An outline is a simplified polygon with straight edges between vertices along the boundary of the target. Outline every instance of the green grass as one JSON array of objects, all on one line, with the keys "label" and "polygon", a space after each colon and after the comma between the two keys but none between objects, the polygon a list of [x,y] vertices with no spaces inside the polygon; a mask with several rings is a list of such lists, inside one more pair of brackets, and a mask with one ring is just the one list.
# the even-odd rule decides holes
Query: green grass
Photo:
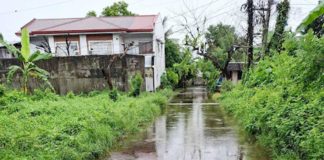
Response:
[{"label": "green grass", "polygon": [[76,96],[71,93],[64,97],[50,93],[37,92],[32,96],[27,96],[15,91],[6,92],[5,95],[0,96],[0,159],[95,159],[106,153],[122,139],[139,131],[152,122],[161,112],[161,107],[167,103],[168,97],[173,93],[169,90],[163,90],[156,93],[144,93],[136,98],[129,97],[125,95],[121,95],[118,100],[114,102],[108,98],[108,92],[93,92],[87,95]]}]

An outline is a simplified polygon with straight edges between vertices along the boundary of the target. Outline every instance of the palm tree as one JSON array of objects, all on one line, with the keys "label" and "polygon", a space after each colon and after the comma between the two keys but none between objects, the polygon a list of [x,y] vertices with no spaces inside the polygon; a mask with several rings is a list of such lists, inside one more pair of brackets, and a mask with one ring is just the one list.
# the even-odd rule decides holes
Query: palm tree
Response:
[{"label": "palm tree", "polygon": [[29,93],[28,92],[28,88],[27,86],[30,78],[34,78],[39,79],[43,81],[53,90],[54,90],[53,86],[51,84],[48,79],[49,75],[49,73],[45,70],[38,67],[35,63],[36,62],[42,60],[46,60],[52,57],[50,53],[42,53],[39,51],[37,51],[33,53],[30,52],[30,48],[29,33],[28,31],[25,27],[21,32],[21,50],[20,50],[4,41],[2,35],[0,35],[0,44],[2,44],[7,48],[9,52],[15,56],[18,60],[22,62],[22,68],[21,66],[13,65],[9,67],[9,71],[7,76],[7,80],[9,83],[12,82],[14,75],[19,73],[20,71],[22,75],[22,88],[25,94]]}]

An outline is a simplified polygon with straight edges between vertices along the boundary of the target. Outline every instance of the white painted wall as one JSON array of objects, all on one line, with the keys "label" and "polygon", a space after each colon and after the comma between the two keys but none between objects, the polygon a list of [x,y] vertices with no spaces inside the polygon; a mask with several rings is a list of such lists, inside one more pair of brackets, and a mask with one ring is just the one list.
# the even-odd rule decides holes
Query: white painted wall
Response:
[{"label": "white painted wall", "polygon": [[160,86],[161,84],[161,77],[162,75],[165,71],[165,44],[164,29],[162,23],[162,18],[163,17],[159,16],[155,24],[153,38],[154,39],[153,44],[155,54],[154,78],[155,76],[155,86],[156,88]]},{"label": "white painted wall", "polygon": [[52,36],[48,36],[48,40],[50,48],[53,54],[54,52],[55,54],[55,48],[54,37]]},{"label": "white painted wall", "polygon": [[113,34],[113,54],[117,54],[122,53],[122,48],[121,43],[122,45],[120,34]]},{"label": "white painted wall", "polygon": [[88,51],[87,40],[86,35],[80,35],[80,47],[79,45],[80,50],[80,54],[83,55],[88,55],[89,54]]},{"label": "white painted wall", "polygon": [[233,84],[237,84],[238,82],[238,71],[232,71],[232,82]]}]

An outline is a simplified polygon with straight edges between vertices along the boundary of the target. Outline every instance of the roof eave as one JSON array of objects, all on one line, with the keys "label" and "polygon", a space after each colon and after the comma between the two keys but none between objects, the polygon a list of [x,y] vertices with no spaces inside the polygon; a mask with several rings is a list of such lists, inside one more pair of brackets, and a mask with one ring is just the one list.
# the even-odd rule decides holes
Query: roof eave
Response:
[{"label": "roof eave", "polygon": [[[117,32],[153,32],[153,29],[91,29],[89,30],[67,30],[49,31],[34,31],[30,32],[30,35],[43,35],[60,34],[67,34],[90,33],[96,33],[100,32],[100,33],[104,32],[108,32],[112,33]],[[17,32],[16,35],[20,36],[20,32]]]}]

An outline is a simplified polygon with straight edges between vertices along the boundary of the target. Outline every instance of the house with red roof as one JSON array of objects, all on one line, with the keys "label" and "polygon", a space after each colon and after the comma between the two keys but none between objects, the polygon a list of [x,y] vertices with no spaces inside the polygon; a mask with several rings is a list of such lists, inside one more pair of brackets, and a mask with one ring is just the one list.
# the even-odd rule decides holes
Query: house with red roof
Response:
[{"label": "house with red roof", "polygon": [[[53,56],[73,56],[96,55],[102,55],[121,54],[123,53],[141,55],[145,56],[145,75],[146,91],[152,91],[160,86],[160,77],[165,72],[164,33],[161,17],[158,15],[138,15],[136,16],[97,17],[73,18],[41,19],[33,19],[21,28],[27,28],[30,34],[30,42],[39,48],[48,52],[53,53]],[[15,34],[20,36],[20,31]]]}]

